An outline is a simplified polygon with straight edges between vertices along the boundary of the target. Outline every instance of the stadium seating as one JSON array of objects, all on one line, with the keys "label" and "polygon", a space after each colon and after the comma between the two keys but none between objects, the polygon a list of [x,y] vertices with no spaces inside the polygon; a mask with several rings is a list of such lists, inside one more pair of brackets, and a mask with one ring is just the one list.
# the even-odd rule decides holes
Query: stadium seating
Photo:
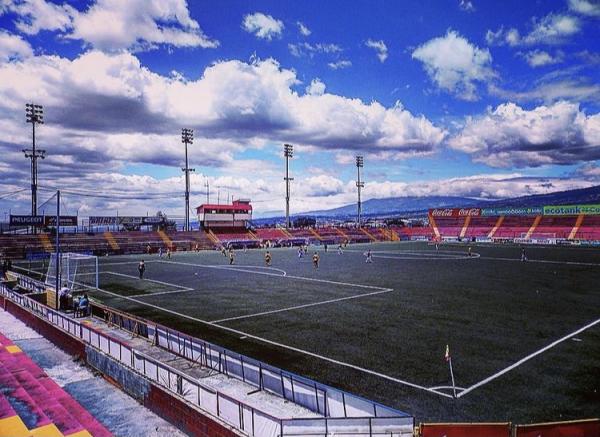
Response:
[{"label": "stadium seating", "polygon": [[107,429],[55,382],[24,353],[6,337],[0,333],[0,394],[0,435],[13,436],[96,436],[100,437],[112,435]]},{"label": "stadium seating", "polygon": [[592,241],[590,240],[600,241],[600,216],[584,216],[580,226],[577,230],[575,234],[575,239]]},{"label": "stadium seating", "polygon": [[496,231],[493,238],[506,239],[521,238],[526,235],[534,223],[536,217],[528,216],[506,216],[500,227]]},{"label": "stadium seating", "polygon": [[255,233],[260,240],[265,241],[270,241],[275,242],[289,238],[284,231],[278,228],[260,228],[255,231]]},{"label": "stadium seating", "polygon": [[468,238],[479,237],[487,237],[490,233],[498,221],[498,217],[472,217],[467,227],[464,237]]},{"label": "stadium seating", "polygon": [[557,238],[568,238],[577,220],[577,216],[543,216],[540,221],[532,233],[531,237],[546,235],[548,236],[553,235]]}]

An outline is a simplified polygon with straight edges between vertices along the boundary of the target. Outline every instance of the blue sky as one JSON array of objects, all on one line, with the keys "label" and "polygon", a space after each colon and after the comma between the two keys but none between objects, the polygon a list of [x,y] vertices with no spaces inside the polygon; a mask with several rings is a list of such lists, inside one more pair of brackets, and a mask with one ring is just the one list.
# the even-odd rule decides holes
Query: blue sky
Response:
[{"label": "blue sky", "polygon": [[[24,122],[23,105],[29,101],[44,105],[47,123],[38,130],[38,142],[49,155],[40,165],[41,198],[60,186],[81,214],[109,214],[118,209],[132,214],[161,209],[181,216],[183,150],[179,137],[181,126],[195,129],[195,140],[191,150],[193,205],[206,199],[204,181],[209,180],[213,201],[217,191],[254,200],[258,216],[283,210],[282,143],[294,143],[292,210],[297,212],[334,207],[355,201],[353,156],[365,155],[366,198],[432,194],[498,198],[597,185],[600,180],[600,6],[598,0],[516,1],[449,0],[445,1],[252,1],[186,2],[182,0],[99,0],[83,2],[0,0],[0,195],[29,187],[29,165],[20,151],[32,140],[29,128]],[[0,209],[27,212],[29,203],[26,189],[14,196],[0,197]],[[94,197],[94,193],[112,193],[113,199]]]}]

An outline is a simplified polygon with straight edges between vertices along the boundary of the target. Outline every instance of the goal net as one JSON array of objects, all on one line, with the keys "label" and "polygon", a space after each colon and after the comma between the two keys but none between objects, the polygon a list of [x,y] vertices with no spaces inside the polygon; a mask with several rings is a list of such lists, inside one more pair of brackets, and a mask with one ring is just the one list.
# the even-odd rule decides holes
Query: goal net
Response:
[{"label": "goal net", "polygon": [[557,244],[557,238],[556,233],[540,232],[533,232],[531,233],[522,233],[521,238],[515,239],[515,242],[522,242],[536,244]]},{"label": "goal net", "polygon": [[[95,256],[76,253],[63,253],[59,255],[60,261],[59,277],[60,279],[59,289],[66,288],[72,292],[77,291],[82,291],[92,288],[98,288],[98,258]],[[57,264],[56,253],[51,254],[46,277],[46,284],[54,288],[56,286]]]}]

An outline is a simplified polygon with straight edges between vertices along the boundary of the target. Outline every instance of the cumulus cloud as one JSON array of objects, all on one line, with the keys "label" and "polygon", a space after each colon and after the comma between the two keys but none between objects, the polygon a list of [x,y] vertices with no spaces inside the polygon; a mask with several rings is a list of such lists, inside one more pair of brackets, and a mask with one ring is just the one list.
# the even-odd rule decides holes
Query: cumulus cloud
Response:
[{"label": "cumulus cloud", "polygon": [[21,163],[23,157],[18,152],[26,139],[22,127],[22,109],[25,102],[31,100],[45,106],[46,123],[39,132],[38,142],[47,146],[49,156],[43,164],[57,172],[74,175],[112,170],[133,163],[180,166],[182,154],[178,133],[182,125],[196,129],[196,138],[189,155],[206,165],[230,169],[240,152],[250,148],[286,142],[309,146],[316,150],[379,150],[405,157],[431,154],[442,142],[447,133],[423,116],[414,115],[399,104],[387,108],[377,102],[368,102],[325,93],[325,84],[316,79],[310,84],[306,94],[300,96],[294,89],[300,83],[294,71],[282,68],[272,59],[250,63],[238,61],[223,61],[208,67],[199,79],[183,79],[177,75],[162,76],[143,67],[134,55],[127,53],[111,54],[98,51],[90,51],[72,60],[55,56],[34,56],[0,65],[0,154]]},{"label": "cumulus cloud", "polygon": [[468,118],[463,129],[449,140],[449,144],[453,149],[471,154],[476,162],[481,162],[493,167],[532,167],[555,164],[571,164],[600,158],[600,114],[586,115],[577,104],[562,101],[549,106],[540,106],[528,111],[513,103],[503,104],[479,117]]},{"label": "cumulus cloud", "polygon": [[562,14],[554,14],[552,13],[540,19],[533,19],[532,29],[528,34],[521,36],[520,32],[515,28],[505,29],[501,27],[495,32],[488,30],[486,34],[486,40],[489,45],[507,45],[511,46],[528,45],[537,45],[541,44],[550,45],[566,43],[569,37],[573,36],[581,31],[581,23],[578,18],[570,15]]},{"label": "cumulus cloud", "polygon": [[600,2],[592,0],[569,0],[569,9],[577,13],[588,16],[595,17],[600,17]]},{"label": "cumulus cloud", "polygon": [[19,36],[11,34],[8,32],[0,30],[0,61],[7,61],[26,58],[33,55],[33,51],[29,43]]},{"label": "cumulus cloud", "polygon": [[325,91],[326,87],[326,85],[318,78],[316,78],[311,81],[310,85],[306,87],[306,90],[307,94],[316,95],[323,95]]},{"label": "cumulus cloud", "polygon": [[297,24],[299,32],[304,36],[308,36],[311,35],[312,31],[303,23],[299,21],[298,20],[296,24]]},{"label": "cumulus cloud", "polygon": [[441,89],[449,92],[464,100],[474,101],[478,99],[476,82],[488,82],[497,76],[491,66],[492,58],[489,50],[479,48],[471,43],[455,31],[449,30],[445,36],[432,39],[418,47],[412,52],[412,57],[422,62],[426,71],[433,82]]},{"label": "cumulus cloud", "polygon": [[242,24],[242,28],[246,31],[253,34],[258,38],[270,41],[275,37],[281,37],[284,27],[283,21],[273,18],[275,17],[258,12],[251,14],[247,14],[244,18]]},{"label": "cumulus cloud", "polygon": [[9,8],[20,17],[15,24],[22,32],[33,35],[43,30],[56,31],[66,38],[81,40],[90,45],[101,50],[116,51],[124,49],[147,50],[162,44],[178,47],[192,47],[213,48],[218,46],[218,41],[209,39],[202,31],[198,23],[191,18],[185,0],[134,0],[125,2],[118,0],[98,0],[90,5],[86,11],[80,11],[66,4],[60,5],[44,0],[21,0],[13,3]]},{"label": "cumulus cloud", "polygon": [[370,39],[368,39],[365,44],[366,46],[375,50],[377,54],[377,56],[381,63],[385,62],[388,56],[388,49],[386,45],[383,40],[378,40],[378,41]]},{"label": "cumulus cloud", "polygon": [[348,68],[352,66],[352,62],[348,60],[338,60],[340,61],[331,62],[327,64],[329,68],[335,70]]},{"label": "cumulus cloud", "polygon": [[542,50],[534,50],[520,54],[526,61],[533,68],[556,64],[563,62],[564,58],[564,53],[559,51],[554,55]]},{"label": "cumulus cloud", "polygon": [[16,23],[16,27],[22,32],[33,36],[42,30],[59,31],[65,32],[72,27],[72,19],[77,13],[76,9],[66,4],[60,5],[42,0],[18,0],[13,2],[9,2],[8,9],[17,14],[19,18]]}]

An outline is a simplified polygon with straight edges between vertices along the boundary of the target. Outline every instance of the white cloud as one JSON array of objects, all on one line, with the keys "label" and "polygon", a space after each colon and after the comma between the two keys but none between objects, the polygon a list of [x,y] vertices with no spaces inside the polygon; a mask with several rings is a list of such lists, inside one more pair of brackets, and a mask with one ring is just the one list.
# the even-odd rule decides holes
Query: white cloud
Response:
[{"label": "white cloud", "polygon": [[475,10],[475,8],[471,0],[460,0],[459,3],[459,8],[464,11],[469,12],[474,12]]},{"label": "white cloud", "polygon": [[336,54],[342,52],[342,49],[339,45],[331,43],[322,43],[312,44],[304,42],[294,44],[292,43],[288,44],[288,48],[290,52],[293,56],[298,57],[308,56],[312,58],[316,54]]},{"label": "white cloud", "polygon": [[25,0],[21,1],[16,1],[9,5],[8,9],[20,16],[15,26],[22,32],[33,36],[42,30],[59,31],[65,32],[72,27],[72,17],[78,13],[76,9],[66,4],[60,5],[42,0]]},{"label": "white cloud", "polygon": [[600,17],[600,4],[598,1],[590,0],[569,0],[569,9],[577,13],[593,17]]},{"label": "white cloud", "polygon": [[385,62],[388,56],[388,49],[386,45],[383,40],[376,41],[371,39],[368,39],[365,44],[368,47],[373,49],[377,52],[377,56],[381,63]]},{"label": "white cloud", "polygon": [[257,38],[271,41],[275,37],[280,37],[285,26],[281,20],[276,19],[272,16],[257,12],[258,13],[248,14],[244,17],[242,24],[243,29],[250,33],[253,33]]},{"label": "white cloud", "polygon": [[36,34],[42,30],[57,31],[67,38],[82,40],[93,47],[108,51],[116,51],[124,49],[147,50],[162,44],[178,47],[192,47],[213,48],[219,45],[218,41],[209,39],[202,31],[196,21],[191,18],[185,0],[98,0],[90,5],[83,13],[66,4],[59,5],[43,0],[23,0],[15,3],[9,8],[20,17],[16,24],[20,31],[30,34]]},{"label": "white cloud", "polygon": [[425,69],[430,77],[439,88],[452,93],[462,99],[471,101],[478,99],[476,82],[489,82],[497,76],[491,66],[492,58],[489,50],[479,48],[471,43],[455,31],[449,30],[445,36],[432,39],[415,49],[412,54],[413,58],[423,62]]},{"label": "white cloud", "polygon": [[570,15],[562,14],[552,14],[552,13],[539,20],[533,19],[533,29],[523,37],[516,28],[512,28],[505,30],[502,26],[495,32],[488,30],[486,34],[486,40],[489,45],[501,45],[506,44],[510,46],[529,45],[538,45],[542,44],[549,45],[560,44],[564,43],[573,35],[581,31],[581,24],[578,18]]},{"label": "white cloud", "polygon": [[303,23],[299,21],[298,20],[296,24],[297,24],[299,31],[303,36],[307,36],[311,35],[312,31]]},{"label": "white cloud", "polygon": [[575,104],[562,101],[549,106],[540,106],[530,110],[526,110],[513,103],[500,104],[495,110],[490,110],[483,116],[467,119],[464,128],[449,140],[449,147],[472,155],[474,160],[495,167],[532,167],[555,164],[571,164],[600,158],[600,114],[587,115]]},{"label": "white cloud", "polygon": [[547,52],[542,50],[532,50],[532,51],[520,54],[532,68],[555,64],[563,62],[564,55],[561,51],[557,52],[554,56]]},{"label": "white cloud", "polygon": [[335,70],[348,68],[352,66],[352,62],[348,60],[338,60],[340,61],[331,62],[327,64],[329,68]]},{"label": "white cloud", "polygon": [[323,95],[325,91],[326,87],[326,85],[318,78],[316,78],[311,81],[310,85],[306,87],[306,90],[307,94],[314,95]]},{"label": "white cloud", "polygon": [[134,162],[179,167],[182,158],[180,142],[176,138],[182,125],[196,129],[196,139],[191,151],[194,157],[207,165],[223,168],[232,166],[238,153],[250,147],[264,147],[286,141],[320,150],[349,150],[386,151],[396,158],[432,154],[447,134],[424,117],[412,114],[400,104],[387,108],[377,102],[368,103],[327,93],[322,82],[315,80],[303,96],[294,89],[300,83],[294,71],[283,69],[272,59],[249,64],[239,61],[223,61],[206,68],[201,77],[195,80],[157,74],[140,65],[139,60],[130,53],[109,54],[98,51],[90,51],[73,60],[52,56],[36,56],[0,65],[0,154],[4,157],[13,153],[15,162],[22,162],[17,146],[23,143],[22,108],[25,102],[32,100],[45,106],[46,123],[39,133],[40,144],[52,145],[44,166],[55,165],[54,174],[82,175],[96,171],[108,171]]},{"label": "white cloud", "polygon": [[500,88],[492,84],[487,88],[490,94],[512,101],[523,102],[537,101],[538,102],[552,103],[561,100],[568,100],[578,102],[600,101],[600,84],[588,83],[581,80],[569,79],[544,82],[527,91],[513,91]]},{"label": "white cloud", "polygon": [[8,32],[0,30],[0,62],[3,62],[16,59],[21,59],[29,57],[33,55],[33,51],[29,43],[19,36],[13,35]]}]

